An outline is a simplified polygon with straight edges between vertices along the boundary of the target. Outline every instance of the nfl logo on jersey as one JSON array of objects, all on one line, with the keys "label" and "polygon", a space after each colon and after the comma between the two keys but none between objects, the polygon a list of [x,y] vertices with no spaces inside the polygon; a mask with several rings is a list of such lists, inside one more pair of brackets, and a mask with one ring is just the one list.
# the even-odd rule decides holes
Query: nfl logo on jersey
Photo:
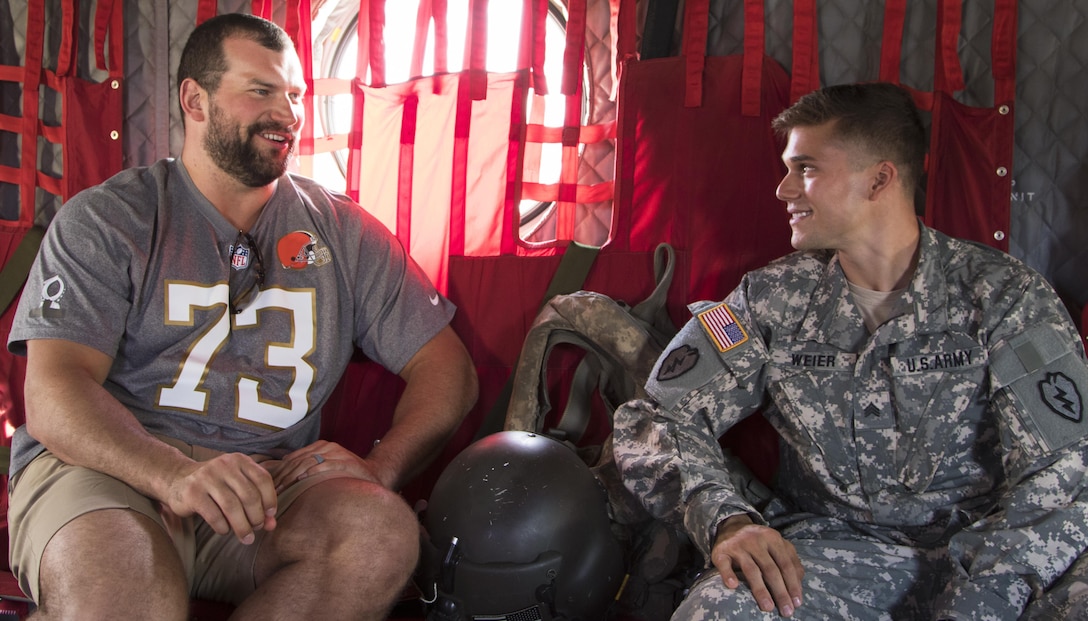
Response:
[{"label": "nfl logo on jersey", "polygon": [[233,250],[231,264],[233,269],[240,270],[244,269],[248,266],[250,251],[246,248],[237,245]]}]

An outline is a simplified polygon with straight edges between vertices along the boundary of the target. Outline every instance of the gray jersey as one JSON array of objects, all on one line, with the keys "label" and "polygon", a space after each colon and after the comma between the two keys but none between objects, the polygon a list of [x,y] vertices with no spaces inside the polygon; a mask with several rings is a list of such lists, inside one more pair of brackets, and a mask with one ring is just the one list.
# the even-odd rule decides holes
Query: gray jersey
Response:
[{"label": "gray jersey", "polygon": [[[180,161],[163,160],[150,167],[129,170],[70,199],[52,223],[27,282],[10,335],[9,349],[22,354],[27,339],[63,339],[85,344],[114,358],[105,386],[149,431],[215,449],[255,453],[294,449],[318,439],[319,413],[357,346],[371,359],[398,373],[416,351],[448,323],[454,312],[385,227],[345,196],[333,193],[304,177],[285,175],[249,233],[255,248],[196,190]],[[13,472],[25,465],[41,448],[20,428],[13,439]],[[230,300],[244,297],[237,314],[227,311]],[[264,282],[256,288],[258,269],[264,267]]]},{"label": "gray jersey", "polygon": [[[760,521],[761,515],[745,497],[743,483],[725,468],[717,438],[741,419],[760,410],[781,436],[782,453],[776,491],[793,513],[791,531],[805,531],[797,522],[835,522],[864,541],[946,551],[958,569],[948,576],[948,589],[928,602],[939,613],[987,610],[1002,618],[1014,618],[1032,592],[1047,587],[1088,545],[1088,496],[1085,492],[1086,434],[1082,397],[1088,393],[1088,373],[1081,344],[1067,313],[1045,280],[1006,255],[923,229],[919,265],[904,298],[909,311],[868,332],[834,254],[797,252],[750,274],[724,302],[692,305],[694,317],[666,349],[646,386],[651,400],[628,404],[616,413],[616,455],[629,486],[660,516],[676,509],[696,543],[708,554],[719,521],[744,511]],[[840,592],[850,586],[832,582]]]}]

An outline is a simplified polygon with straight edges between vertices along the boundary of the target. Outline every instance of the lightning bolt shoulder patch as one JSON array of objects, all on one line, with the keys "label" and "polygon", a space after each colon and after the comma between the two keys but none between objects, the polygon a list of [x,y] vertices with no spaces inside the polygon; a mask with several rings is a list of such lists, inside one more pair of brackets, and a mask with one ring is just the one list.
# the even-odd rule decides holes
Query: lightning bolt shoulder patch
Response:
[{"label": "lightning bolt shoulder patch", "polygon": [[1074,352],[1070,343],[1053,327],[1044,324],[1029,328],[1008,341],[1000,350],[996,351],[992,360],[993,375],[999,384],[1014,393],[1022,411],[1017,413],[1026,432],[1033,436],[1024,446],[1037,446],[1046,453],[1066,446],[1088,435],[1088,421],[1085,416],[1083,398],[1088,387],[1088,368],[1081,357]]}]

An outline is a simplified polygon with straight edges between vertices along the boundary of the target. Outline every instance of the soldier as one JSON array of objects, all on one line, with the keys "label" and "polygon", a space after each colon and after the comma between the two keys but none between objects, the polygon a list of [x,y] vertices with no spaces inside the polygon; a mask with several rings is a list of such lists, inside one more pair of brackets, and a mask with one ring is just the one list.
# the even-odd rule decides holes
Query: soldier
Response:
[{"label": "soldier", "polygon": [[[908,92],[890,84],[832,86],[804,97],[774,120],[774,129],[787,139],[783,157],[787,170],[776,194],[786,204],[795,252],[749,274],[724,301],[692,304],[693,317],[665,350],[647,384],[648,399],[626,403],[616,414],[615,452],[626,483],[657,516],[679,518],[712,567],[694,585],[673,619],[756,619],[794,616],[809,619],[992,619],[1067,618],[1086,611],[1084,552],[1088,544],[1088,495],[1085,491],[1088,448],[1082,398],[1088,388],[1088,366],[1072,321],[1056,294],[1041,276],[1000,251],[948,237],[919,223],[914,206],[915,189],[924,170],[925,131]],[[773,497],[757,500],[745,475],[726,465],[717,439],[738,421],[760,411],[780,435],[780,463]]]}]

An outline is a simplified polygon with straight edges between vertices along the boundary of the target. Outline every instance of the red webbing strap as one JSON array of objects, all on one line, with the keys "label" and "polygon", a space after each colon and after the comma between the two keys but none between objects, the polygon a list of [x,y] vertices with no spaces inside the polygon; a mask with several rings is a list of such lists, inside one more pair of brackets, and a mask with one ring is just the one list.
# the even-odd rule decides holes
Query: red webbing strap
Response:
[{"label": "red webbing strap", "polygon": [[613,100],[617,97],[619,84],[624,66],[628,59],[637,59],[637,20],[635,0],[609,0],[610,6],[610,30],[613,53],[611,57],[612,79],[612,90],[609,97]]},{"label": "red webbing strap", "polygon": [[[345,193],[355,201],[360,199],[362,164],[361,152],[363,137],[363,121],[365,106],[365,94],[361,86],[365,82],[367,71],[370,66],[372,51],[376,46],[380,53],[381,39],[381,27],[376,35],[373,34],[372,22],[377,14],[378,20],[383,19],[384,6],[381,0],[369,2],[369,11],[362,7],[358,15],[356,26],[357,44],[356,76],[351,82],[351,89],[354,111],[351,129],[348,135],[348,158]],[[377,37],[377,47],[372,40]]]},{"label": "red webbing strap", "polygon": [[709,0],[688,0],[685,4],[685,11],[683,29],[682,54],[685,60],[685,107],[701,107],[702,103],[703,79],[709,23]]},{"label": "red webbing strap", "polygon": [[486,64],[487,42],[487,14],[488,0],[469,0],[469,21],[465,52],[465,59],[464,66],[468,71],[470,83],[470,95],[472,100],[483,100],[486,96],[487,85]]},{"label": "red webbing strap", "polygon": [[271,21],[273,16],[273,4],[272,0],[252,0],[251,9],[252,14]]},{"label": "red webbing strap", "polygon": [[20,206],[19,219],[22,224],[30,225],[33,221],[35,209],[36,188],[38,184],[37,157],[38,134],[39,88],[41,83],[44,43],[45,1],[33,1],[28,4],[23,83],[20,166]]},{"label": "red webbing strap", "polygon": [[951,93],[962,90],[965,86],[963,73],[958,50],[958,43],[962,22],[962,0],[938,0],[937,17],[937,49],[935,55],[934,91],[940,92]]},{"label": "red webbing strap", "polygon": [[1006,105],[1012,107],[1015,97],[1015,75],[1018,26],[1017,0],[995,0],[991,51],[992,59],[992,70],[995,82],[994,91],[995,105]]},{"label": "red webbing strap", "polygon": [[448,73],[448,19],[447,0],[432,0],[432,18],[434,25],[434,74],[439,75]]},{"label": "red webbing strap", "polygon": [[519,75],[511,102],[508,145],[506,163],[507,176],[502,219],[502,233],[500,237],[500,255],[511,255],[516,253],[520,233],[519,226],[519,199],[521,195],[521,174],[519,174],[521,161],[522,128],[525,122],[525,104],[529,81],[528,73],[523,71]]},{"label": "red webbing strap", "polygon": [[449,256],[465,256],[466,247],[467,203],[468,153],[472,114],[472,102],[464,73],[458,80],[456,114],[454,126],[454,135],[451,180]]},{"label": "red webbing strap", "polygon": [[414,152],[419,102],[418,94],[414,92],[405,99],[403,106],[400,138],[397,189],[397,220],[395,234],[401,242],[406,252],[411,252],[412,193],[413,179]]},{"label": "red webbing strap", "polygon": [[546,35],[549,5],[548,0],[526,0],[523,11],[520,52],[523,56],[518,68],[531,68],[530,85],[536,95],[544,95],[548,93],[548,88],[544,70],[546,46]]},{"label": "red webbing strap", "polygon": [[57,66],[55,72],[57,76],[67,76],[74,73],[75,61],[76,54],[73,50],[78,36],[78,25],[75,18],[76,3],[71,1],[61,2],[61,14],[62,18],[61,37],[57,59]]},{"label": "red webbing strap", "polygon": [[902,51],[902,42],[905,25],[906,0],[885,0],[879,74],[879,81],[900,84],[900,70]]},{"label": "red webbing strap", "polygon": [[196,25],[199,25],[218,14],[218,0],[199,0],[196,17]]},{"label": "red webbing strap", "polygon": [[561,92],[565,95],[565,115],[561,138],[562,150],[560,176],[556,206],[556,241],[573,241],[576,221],[576,208],[578,200],[579,144],[581,129],[584,55],[586,24],[586,0],[570,0],[568,4],[568,17]]},{"label": "red webbing strap", "polygon": [[568,96],[580,91],[582,79],[582,71],[584,64],[586,22],[586,0],[570,0],[568,7],[568,16],[564,54],[561,93]]},{"label": "red webbing strap", "polygon": [[[311,0],[290,0],[287,5],[285,29],[292,38],[302,66],[306,92],[303,101],[305,120],[315,119],[314,112],[314,83],[313,68]],[[314,151],[314,122],[304,122],[302,127],[299,139],[299,155],[312,155]]]},{"label": "red webbing strap", "polygon": [[900,71],[902,52],[902,44],[905,26],[906,0],[886,0],[884,10],[884,19],[881,48],[879,76],[880,81],[889,82],[903,86],[910,92],[917,107],[928,111],[933,109],[933,92],[919,90],[901,84]]},{"label": "red webbing strap", "polygon": [[[529,114],[526,127],[522,174],[523,181],[533,183],[539,182],[540,167],[542,159],[543,142],[547,141],[551,135],[543,129],[553,129],[543,127],[547,104],[546,97],[534,93],[529,104]],[[546,199],[527,195],[522,198],[542,200],[554,200],[554,197]]]},{"label": "red webbing strap", "polygon": [[802,96],[818,88],[820,83],[819,72],[818,35],[816,5],[815,0],[794,0],[794,28],[790,103],[795,102]]},{"label": "red webbing strap", "polygon": [[[122,3],[115,0],[98,0],[95,18],[94,37],[94,44],[97,67],[101,70],[107,71],[110,77],[119,80],[123,78],[123,50],[124,46],[123,23],[123,8]],[[107,36],[109,41],[108,54],[106,44]],[[109,61],[107,66],[107,56]]]},{"label": "red webbing strap", "polygon": [[[370,0],[368,20],[369,30],[367,35],[370,73],[371,77],[369,84],[373,86],[380,87],[385,85],[385,54],[384,37],[385,15],[385,0]],[[366,65],[359,65],[359,77],[365,80]],[[364,40],[361,35],[359,39],[361,45]],[[364,22],[360,17],[360,25]]]},{"label": "red webbing strap", "polygon": [[413,79],[423,76],[423,59],[426,49],[429,28],[433,9],[431,0],[420,0],[417,9],[416,21],[409,75]]},{"label": "red webbing strap", "polygon": [[763,65],[765,50],[765,36],[764,5],[763,0],[745,0],[744,6],[745,10],[744,51],[742,78],[742,97],[741,110],[743,116],[756,117],[761,115]]}]

